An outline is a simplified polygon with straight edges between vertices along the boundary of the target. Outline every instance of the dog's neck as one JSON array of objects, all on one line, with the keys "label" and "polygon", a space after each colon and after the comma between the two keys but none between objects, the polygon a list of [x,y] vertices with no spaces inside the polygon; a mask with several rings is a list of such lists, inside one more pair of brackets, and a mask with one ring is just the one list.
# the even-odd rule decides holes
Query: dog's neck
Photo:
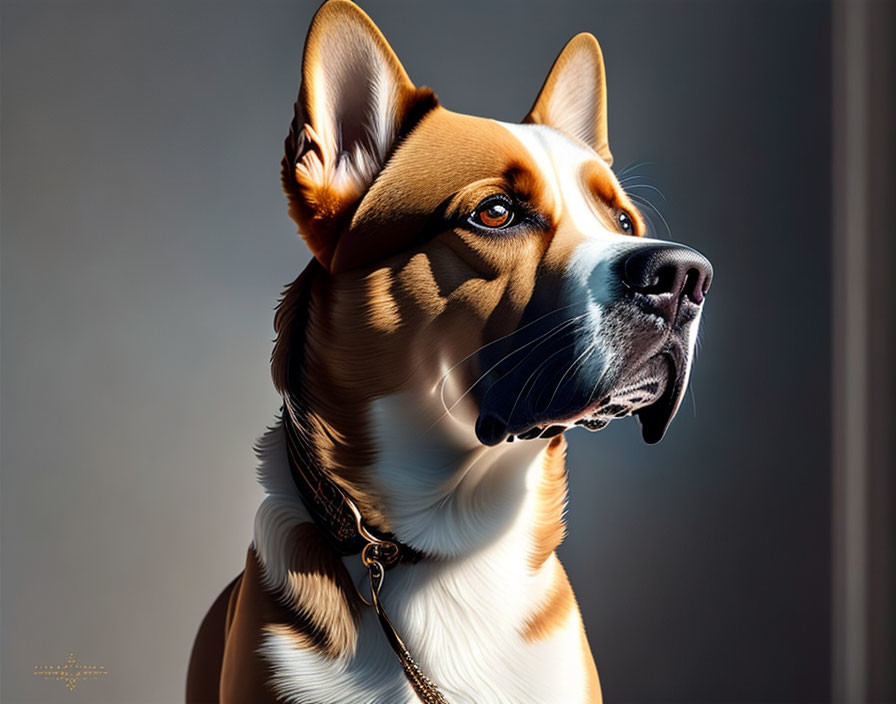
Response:
[{"label": "dog's neck", "polygon": [[516,524],[540,476],[537,460],[547,445],[547,439],[488,447],[472,442],[464,442],[464,434],[440,427],[445,412],[428,407],[409,392],[376,400],[371,410],[371,424],[378,450],[376,458],[367,470],[382,493],[389,527],[399,540],[427,554],[441,559],[456,558],[481,550],[496,541]]},{"label": "dog's neck", "polygon": [[[451,315],[443,315],[436,321],[426,318],[424,311],[404,310],[402,323],[391,335],[352,320],[369,320],[369,310],[358,310],[358,302],[371,299],[371,288],[400,284],[414,264],[408,264],[399,275],[388,272],[356,279],[344,276],[338,283],[317,274],[315,265],[288,290],[278,312],[278,338],[273,361],[275,382],[295,404],[311,459],[355,501],[368,525],[393,534],[400,542],[425,555],[444,560],[482,550],[511,529],[540,478],[539,458],[549,444],[546,438],[485,447],[477,440],[474,427],[477,410],[470,389],[472,369],[456,362],[476,349],[469,336],[451,329]],[[442,327],[438,348],[403,331]],[[565,475],[559,485],[553,492],[565,491]],[[559,506],[554,521],[563,521]]]},{"label": "dog's neck", "polygon": [[[406,391],[372,401],[366,424],[365,441],[377,448],[375,453],[358,452],[359,457],[372,457],[367,463],[353,462],[350,467],[335,460],[342,452],[306,446],[314,435],[305,433],[298,443],[293,432],[283,432],[293,465],[298,454],[304,463],[319,463],[310,479],[298,478],[299,492],[312,515],[325,515],[321,528],[324,533],[334,528],[326,523],[326,514],[336,507],[316,505],[319,495],[310,495],[303,483],[319,483],[321,474],[342,489],[331,501],[342,504],[341,493],[365,509],[361,512],[367,526],[389,534],[413,553],[441,561],[464,557],[488,547],[528,518],[521,515],[543,477],[542,456],[549,441],[537,439],[485,448],[457,430],[455,418],[433,406],[427,395]],[[310,408],[301,413],[305,425],[333,430],[334,426]],[[554,476],[553,481],[564,491],[565,477]],[[283,423],[292,427],[296,419],[289,413]],[[555,458],[554,465],[562,470],[562,458]],[[283,483],[278,481],[275,491],[282,490]]]},{"label": "dog's neck", "polygon": [[[424,555],[419,565],[431,573],[432,568],[479,572],[479,583],[503,591],[507,578],[531,581],[536,601],[546,586],[539,577],[564,535],[563,514],[566,500],[565,443],[563,436],[504,444],[497,447],[460,448],[429,428],[424,415],[416,412],[405,395],[381,399],[374,404],[372,424],[379,450],[363,475],[378,487],[379,515],[396,539]],[[265,568],[267,586],[279,593],[288,592],[296,554],[303,548],[295,543],[296,527],[315,522],[291,477],[284,421],[280,420],[258,442],[259,480],[267,495],[256,516],[255,548]],[[348,567],[355,561],[359,570],[349,568],[355,583],[362,571],[360,560],[351,556],[345,560]],[[357,485],[342,483],[349,493],[357,499]],[[500,555],[501,565],[492,561],[495,554]],[[550,575],[557,568],[548,564]],[[416,564],[404,568],[416,570]]]}]

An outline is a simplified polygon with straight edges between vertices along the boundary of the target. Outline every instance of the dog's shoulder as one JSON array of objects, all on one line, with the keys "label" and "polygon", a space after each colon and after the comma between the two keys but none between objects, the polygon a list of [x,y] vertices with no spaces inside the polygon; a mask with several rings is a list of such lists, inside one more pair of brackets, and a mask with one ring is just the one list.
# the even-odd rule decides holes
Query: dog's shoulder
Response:
[{"label": "dog's shoulder", "polygon": [[353,586],[338,556],[324,549],[324,540],[312,524],[298,524],[290,533],[292,549],[288,565],[282,565],[293,578],[285,582],[292,588],[286,590],[273,588],[263,562],[253,546],[248,549],[244,571],[223,590],[205,616],[194,643],[187,683],[187,704],[256,702],[262,704],[278,702],[270,686],[271,662],[265,655],[265,644],[272,638],[289,643],[291,648],[334,658],[353,650],[359,606]]},{"label": "dog's shoulder", "polygon": [[187,674],[186,693],[186,704],[206,704],[219,702],[220,675],[226,640],[226,633],[234,595],[239,593],[243,574],[241,573],[226,586],[215,600],[204,617],[194,640]]},{"label": "dog's shoulder", "polygon": [[188,671],[186,704],[225,704],[250,701],[262,704],[274,704],[278,701],[265,682],[271,673],[257,652],[260,645],[261,623],[286,618],[284,611],[261,584],[259,561],[253,548],[249,548],[244,569],[219,595],[205,616],[195,639]]}]

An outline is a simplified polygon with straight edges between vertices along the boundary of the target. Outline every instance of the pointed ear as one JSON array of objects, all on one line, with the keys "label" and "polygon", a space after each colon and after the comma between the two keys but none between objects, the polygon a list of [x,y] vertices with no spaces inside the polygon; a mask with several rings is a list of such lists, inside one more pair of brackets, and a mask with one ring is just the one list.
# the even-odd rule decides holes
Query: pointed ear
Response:
[{"label": "pointed ear", "polygon": [[379,30],[362,10],[347,0],[328,0],[315,15],[305,44],[300,91],[282,165],[282,181],[289,200],[289,211],[314,256],[328,269],[341,228],[383,166],[396,141],[410,130],[423,115],[438,104],[430,89],[415,87]]},{"label": "pointed ear", "polygon": [[594,36],[589,33],[580,33],[569,41],[555,61],[535,103],[523,122],[547,125],[563,131],[591,146],[608,165],[612,165],[613,158],[609,149],[607,136],[606,87],[604,63],[600,47]]}]

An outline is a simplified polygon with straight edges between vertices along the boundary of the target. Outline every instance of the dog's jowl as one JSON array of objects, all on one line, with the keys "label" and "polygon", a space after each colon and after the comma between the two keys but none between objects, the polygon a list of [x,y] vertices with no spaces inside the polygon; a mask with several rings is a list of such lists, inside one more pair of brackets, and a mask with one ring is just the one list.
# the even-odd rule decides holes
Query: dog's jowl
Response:
[{"label": "dog's jowl", "polygon": [[283,400],[282,412],[259,443],[259,477],[267,496],[259,508],[244,571],[213,604],[197,635],[187,685],[188,702],[259,703],[570,703],[602,701],[598,675],[573,591],[554,550],[563,538],[566,491],[564,432],[579,427],[596,432],[618,416],[637,415],[646,442],[658,442],[682,401],[712,267],[702,255],[684,246],[646,238],[644,221],[614,174],[608,142],[604,66],[600,46],[591,34],[579,34],[561,51],[528,115],[518,125],[459,114],[442,107],[431,90],[414,84],[372,21],[348,0],[330,0],[316,13],[306,41],[299,93],[281,167],[289,211],[314,259],[285,291],[275,317],[272,379]]}]

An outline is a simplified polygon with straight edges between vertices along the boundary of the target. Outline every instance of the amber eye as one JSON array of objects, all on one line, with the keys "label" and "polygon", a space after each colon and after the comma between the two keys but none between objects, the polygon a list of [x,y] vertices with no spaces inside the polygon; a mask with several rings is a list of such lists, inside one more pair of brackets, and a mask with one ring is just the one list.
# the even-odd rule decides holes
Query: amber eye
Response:
[{"label": "amber eye", "polygon": [[506,227],[513,221],[514,214],[510,200],[503,196],[494,196],[485,200],[479,204],[470,216],[470,220],[473,224],[490,229],[498,229]]},{"label": "amber eye", "polygon": [[620,212],[617,217],[620,227],[622,231],[628,233],[633,230],[633,225],[631,220],[628,214],[624,212]]}]

